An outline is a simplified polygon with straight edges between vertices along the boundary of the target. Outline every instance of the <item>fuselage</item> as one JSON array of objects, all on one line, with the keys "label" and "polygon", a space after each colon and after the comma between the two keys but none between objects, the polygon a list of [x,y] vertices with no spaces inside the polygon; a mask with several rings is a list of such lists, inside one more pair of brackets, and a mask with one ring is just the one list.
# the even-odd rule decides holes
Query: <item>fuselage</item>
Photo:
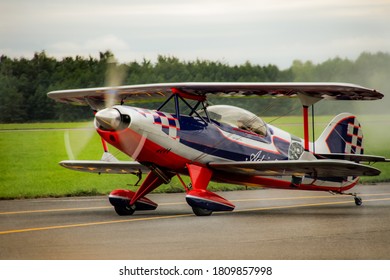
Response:
[{"label": "fuselage", "polygon": [[[110,130],[97,126],[98,133],[109,143],[140,163],[152,164],[175,173],[187,174],[186,164],[194,164],[205,166],[210,162],[233,161],[268,161],[298,159],[304,151],[303,140],[267,123],[261,133],[234,125],[222,122],[211,118],[207,119],[197,115],[193,116],[183,115],[178,116],[170,113],[127,106],[115,106],[112,110],[117,110],[121,116],[128,116],[129,122],[119,130]],[[264,186],[282,188],[291,188],[291,176],[276,177],[244,176],[229,176],[221,172],[214,172],[213,180],[237,184]],[[356,178],[345,180],[302,178],[301,189],[331,190],[338,191],[353,187],[357,182]]]}]

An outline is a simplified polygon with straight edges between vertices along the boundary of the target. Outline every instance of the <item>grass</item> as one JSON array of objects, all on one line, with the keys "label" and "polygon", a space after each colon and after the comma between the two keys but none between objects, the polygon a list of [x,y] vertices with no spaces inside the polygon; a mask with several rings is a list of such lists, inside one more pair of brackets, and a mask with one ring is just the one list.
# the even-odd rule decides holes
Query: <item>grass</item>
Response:
[{"label": "grass", "polygon": [[[0,145],[1,149],[0,168],[2,172],[0,179],[0,199],[71,196],[107,194],[114,189],[121,188],[138,189],[132,185],[137,181],[136,176],[104,174],[100,175],[73,171],[60,167],[57,162],[68,158],[65,146],[64,136],[68,132],[73,152],[77,159],[99,159],[103,153],[99,136],[93,129],[68,130],[64,128],[73,128],[90,127],[90,123],[65,123],[57,124],[34,124],[0,125]],[[178,179],[174,178],[169,185],[164,185],[157,189],[156,192],[179,192],[184,190]],[[238,189],[243,188],[238,186],[224,186],[217,184],[213,184],[210,189],[214,190],[221,189]],[[110,152],[120,159],[128,160],[127,156],[110,146]],[[184,178],[188,183],[190,179]],[[55,129],[56,125],[61,129]]]},{"label": "grass", "polygon": [[[73,171],[62,168],[56,163],[68,158],[65,146],[64,136],[68,132],[73,152],[77,159],[101,159],[102,150],[99,137],[91,127],[91,122],[84,122],[80,123],[43,123],[21,124],[0,124],[0,145],[1,149],[0,166],[2,173],[0,177],[0,199],[92,195],[107,194],[112,190],[118,188],[128,188],[134,190],[138,187],[130,186],[138,180],[133,176],[123,175],[98,175]],[[373,154],[382,155],[390,158],[390,134],[386,131],[390,124],[390,118],[386,116],[369,116],[360,118],[365,136],[366,154]],[[285,117],[274,121],[271,117],[264,120],[302,138],[301,117]],[[390,181],[390,164],[378,164],[374,165],[382,170],[382,175],[375,177],[362,178],[363,183],[370,183]],[[160,186],[155,192],[178,192],[184,190],[180,183],[175,177],[169,185]],[[317,137],[331,118],[324,116],[316,119],[317,124],[315,128]],[[209,190],[223,190],[244,189],[244,187],[212,183]],[[124,155],[111,147],[111,152],[120,159],[129,159]],[[190,182],[188,178],[184,178],[186,182]]]},{"label": "grass", "polygon": [[73,122],[59,123],[55,122],[41,123],[20,123],[4,124],[0,124],[0,130],[24,130],[45,129],[69,129],[80,128],[80,129],[88,127],[92,127],[92,120],[89,122]]}]

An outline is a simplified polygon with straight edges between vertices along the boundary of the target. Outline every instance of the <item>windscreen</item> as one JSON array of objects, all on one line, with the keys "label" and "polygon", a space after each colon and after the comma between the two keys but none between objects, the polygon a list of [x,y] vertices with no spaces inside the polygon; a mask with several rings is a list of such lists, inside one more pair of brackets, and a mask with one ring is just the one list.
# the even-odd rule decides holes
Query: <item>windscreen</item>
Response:
[{"label": "windscreen", "polygon": [[266,123],[260,118],[254,114],[244,109],[238,107],[226,105],[215,105],[207,107],[208,115],[209,113],[210,118],[216,121],[230,125],[237,128],[253,132],[262,136],[266,136],[267,132]]}]

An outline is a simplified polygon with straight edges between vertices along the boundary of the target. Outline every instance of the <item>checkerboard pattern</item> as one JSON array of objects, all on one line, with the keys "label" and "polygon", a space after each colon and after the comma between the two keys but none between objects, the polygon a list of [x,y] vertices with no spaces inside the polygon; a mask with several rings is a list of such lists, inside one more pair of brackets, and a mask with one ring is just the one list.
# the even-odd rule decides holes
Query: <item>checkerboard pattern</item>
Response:
[{"label": "checkerboard pattern", "polygon": [[177,118],[171,114],[167,113],[145,109],[135,109],[141,114],[148,119],[154,124],[160,126],[162,131],[173,139],[179,141],[178,131],[180,130],[180,126],[179,122]]},{"label": "checkerboard pattern", "polygon": [[161,127],[163,132],[165,133],[173,139],[179,141],[178,130],[180,130],[180,127],[178,119],[172,115],[171,114],[159,112],[158,111],[153,114],[154,120],[154,124],[162,126]]},{"label": "checkerboard pattern", "polygon": [[345,149],[345,153],[348,154],[363,154],[364,150],[362,146],[363,146],[363,133],[360,124],[356,118],[353,118],[353,122],[349,122],[348,125],[347,129],[347,133]]}]

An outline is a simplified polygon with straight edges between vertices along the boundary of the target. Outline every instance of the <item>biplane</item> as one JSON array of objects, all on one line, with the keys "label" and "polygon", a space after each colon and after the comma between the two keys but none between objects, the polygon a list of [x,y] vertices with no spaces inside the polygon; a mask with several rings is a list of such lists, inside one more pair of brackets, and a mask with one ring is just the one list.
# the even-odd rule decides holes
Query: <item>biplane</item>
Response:
[{"label": "biplane", "polygon": [[[362,199],[355,193],[347,193],[359,182],[359,176],[376,176],[381,172],[370,164],[388,160],[383,157],[364,154],[362,127],[356,117],[348,113],[339,114],[331,121],[317,140],[309,141],[309,107],[322,100],[375,100],[383,98],[383,94],[378,91],[351,84],[337,83],[165,83],[53,91],[48,93],[49,97],[59,102],[90,106],[95,113],[94,125],[102,140],[104,152],[101,160],[65,160],[60,162],[61,166],[74,170],[95,173],[132,174],[143,180],[137,191],[122,189],[113,190],[109,195],[109,200],[118,215],[132,215],[135,211],[156,209],[158,205],[145,196],[177,175],[185,190],[187,202],[196,216],[209,216],[215,211],[232,211],[235,207],[234,203],[207,189],[210,181],[239,185],[296,190],[326,191],[336,194],[347,194],[354,197],[356,205],[362,205]],[[298,98],[302,106],[304,139],[302,139],[265,122],[258,116],[244,109],[228,105],[209,105],[208,100],[211,96],[228,97],[279,97]],[[109,152],[107,143],[115,147],[135,161],[119,161]],[[148,101],[161,101],[160,106],[154,110],[133,106]],[[182,176],[189,175],[190,183],[186,185]]]}]

